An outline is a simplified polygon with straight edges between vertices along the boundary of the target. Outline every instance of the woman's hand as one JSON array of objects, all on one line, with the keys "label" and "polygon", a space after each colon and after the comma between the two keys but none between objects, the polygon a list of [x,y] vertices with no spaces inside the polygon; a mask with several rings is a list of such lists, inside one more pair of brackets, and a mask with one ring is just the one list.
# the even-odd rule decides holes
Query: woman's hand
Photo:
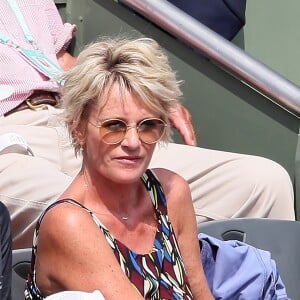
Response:
[{"label": "woman's hand", "polygon": [[177,129],[181,135],[183,140],[187,145],[196,146],[197,144],[196,137],[192,121],[191,115],[187,108],[182,105],[182,104],[178,103],[175,108],[169,115],[169,120],[173,127]]}]

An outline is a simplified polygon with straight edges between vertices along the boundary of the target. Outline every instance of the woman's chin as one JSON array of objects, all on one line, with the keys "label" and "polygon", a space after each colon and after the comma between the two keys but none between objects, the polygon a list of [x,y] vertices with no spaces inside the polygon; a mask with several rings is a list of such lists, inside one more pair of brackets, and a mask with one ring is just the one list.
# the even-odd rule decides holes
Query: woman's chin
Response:
[{"label": "woman's chin", "polygon": [[144,172],[140,170],[136,170],[130,169],[129,170],[123,169],[124,170],[120,170],[116,173],[110,175],[112,175],[111,179],[113,179],[111,180],[120,184],[131,184],[136,182],[139,181]]}]

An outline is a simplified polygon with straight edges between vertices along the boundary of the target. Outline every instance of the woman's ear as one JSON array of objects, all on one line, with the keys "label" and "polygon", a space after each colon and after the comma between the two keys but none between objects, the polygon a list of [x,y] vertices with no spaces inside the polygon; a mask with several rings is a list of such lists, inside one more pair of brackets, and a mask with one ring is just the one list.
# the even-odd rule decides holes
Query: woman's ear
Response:
[{"label": "woman's ear", "polygon": [[79,144],[83,146],[85,143],[85,130],[82,125],[81,127],[77,127],[73,132],[72,136],[73,140],[75,140],[77,144]]}]

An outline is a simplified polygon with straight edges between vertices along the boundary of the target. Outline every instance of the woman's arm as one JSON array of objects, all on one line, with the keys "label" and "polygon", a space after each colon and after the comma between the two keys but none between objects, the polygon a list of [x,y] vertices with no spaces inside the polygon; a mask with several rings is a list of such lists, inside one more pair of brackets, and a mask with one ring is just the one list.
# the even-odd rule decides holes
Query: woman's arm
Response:
[{"label": "woman's arm", "polygon": [[65,290],[77,290],[89,292],[96,290],[100,290],[106,300],[117,300],[122,299],[141,300],[143,298],[131,283],[121,269],[114,255],[103,234],[94,222],[89,214],[80,208],[70,204],[60,204],[47,212],[41,224],[39,235],[36,266],[37,276],[37,284],[41,291],[46,295]]},{"label": "woman's arm", "polygon": [[168,212],[169,217],[175,232],[179,247],[187,273],[187,274],[194,298],[195,299],[207,300],[214,299],[209,289],[202,265],[199,242],[197,235],[197,230],[196,219],[193,207],[189,186],[183,178],[176,174],[167,170],[161,169],[156,169],[155,172],[159,178],[163,186],[166,197],[167,198]]}]

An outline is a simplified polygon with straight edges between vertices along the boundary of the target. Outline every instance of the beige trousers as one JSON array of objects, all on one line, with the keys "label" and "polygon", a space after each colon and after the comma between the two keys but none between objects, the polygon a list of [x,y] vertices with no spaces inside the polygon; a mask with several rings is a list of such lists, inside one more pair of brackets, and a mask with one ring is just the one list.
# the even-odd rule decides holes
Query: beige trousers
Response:
[{"label": "beige trousers", "polygon": [[[279,164],[264,158],[211,150],[171,143],[167,146],[156,148],[150,167],[164,167],[172,170],[183,176],[190,183],[197,221],[202,222],[207,220],[240,217],[262,217],[295,220],[293,191],[290,179],[286,171]],[[22,135],[32,149],[34,156],[27,155],[22,152],[14,151],[0,155],[0,199],[8,208],[12,217],[13,248],[31,247],[32,241],[32,236],[35,223],[40,213],[62,193],[70,183],[81,167],[81,160],[76,158],[66,130],[62,125],[58,117],[60,110],[50,107],[48,109],[37,111],[24,110],[13,114],[7,117],[0,117],[0,135],[12,132]]]}]

